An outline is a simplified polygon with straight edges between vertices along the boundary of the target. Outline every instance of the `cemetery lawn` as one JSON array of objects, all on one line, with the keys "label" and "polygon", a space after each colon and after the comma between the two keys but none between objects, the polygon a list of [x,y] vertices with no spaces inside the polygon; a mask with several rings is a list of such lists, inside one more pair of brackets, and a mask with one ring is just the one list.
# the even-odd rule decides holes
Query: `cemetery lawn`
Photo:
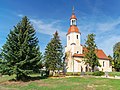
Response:
[{"label": "cemetery lawn", "polygon": [[89,77],[88,76],[84,77],[71,77],[67,78],[69,77],[57,78],[58,77],[52,78],[42,79],[30,81],[25,82],[19,81],[14,81],[10,80],[12,79],[16,76],[2,76],[4,77],[0,77],[0,90],[120,90],[120,80],[116,79],[99,78]]}]

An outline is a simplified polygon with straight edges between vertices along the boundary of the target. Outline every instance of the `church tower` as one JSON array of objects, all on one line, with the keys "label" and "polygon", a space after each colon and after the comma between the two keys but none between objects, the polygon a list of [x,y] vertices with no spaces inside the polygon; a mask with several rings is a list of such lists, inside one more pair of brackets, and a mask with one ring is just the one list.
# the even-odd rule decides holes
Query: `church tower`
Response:
[{"label": "church tower", "polygon": [[77,19],[74,12],[74,8],[73,6],[72,12],[72,16],[70,18],[70,28],[69,26],[68,32],[66,36],[67,36],[67,45],[65,49],[65,52],[71,52],[73,56],[76,52],[76,54],[82,54],[82,46],[80,44],[80,38],[81,34],[77,26]]}]

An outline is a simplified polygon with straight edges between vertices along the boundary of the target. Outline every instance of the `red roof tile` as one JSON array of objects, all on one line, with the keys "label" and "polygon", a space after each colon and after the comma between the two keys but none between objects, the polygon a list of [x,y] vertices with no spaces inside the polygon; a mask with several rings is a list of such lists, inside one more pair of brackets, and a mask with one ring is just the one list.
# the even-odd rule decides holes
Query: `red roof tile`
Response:
[{"label": "red roof tile", "polygon": [[77,19],[75,15],[76,14],[72,14],[71,18],[69,19]]},{"label": "red roof tile", "polygon": [[78,27],[73,25],[71,26],[70,27],[67,34],[70,34],[72,32],[80,33]]},{"label": "red roof tile", "polygon": [[97,53],[98,58],[101,59],[109,59],[107,55],[106,57],[106,55],[103,51],[103,50],[98,49],[96,55]]},{"label": "red roof tile", "polygon": [[[104,50],[98,49],[97,48],[96,54],[99,59],[102,59],[109,60],[109,59],[103,51]],[[82,54],[75,54],[72,56],[77,57],[84,57],[86,55]],[[83,50],[88,50],[85,48],[83,48]]]}]

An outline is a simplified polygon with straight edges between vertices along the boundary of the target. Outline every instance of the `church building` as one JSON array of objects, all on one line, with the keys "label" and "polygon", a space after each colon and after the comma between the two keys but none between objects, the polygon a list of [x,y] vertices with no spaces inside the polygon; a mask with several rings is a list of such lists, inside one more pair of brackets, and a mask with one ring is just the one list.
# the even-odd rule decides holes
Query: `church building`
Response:
[{"label": "church building", "polygon": [[[65,48],[65,53],[67,54],[67,58],[65,62],[66,62],[66,68],[67,72],[80,72],[85,71],[83,72],[91,71],[91,67],[87,64],[85,64],[84,60],[85,60],[84,56],[85,56],[83,52],[84,52],[86,48],[82,45],[81,44],[81,33],[77,26],[77,19],[74,12],[74,8],[72,14],[72,16],[70,18],[70,26],[69,28],[66,37],[67,35],[67,44]],[[96,67],[96,69],[100,70],[98,71],[103,71],[103,72],[107,71],[108,72],[112,72],[112,66],[110,66],[110,61],[108,57],[106,55],[102,49],[97,49],[97,53],[96,54],[98,58],[99,62],[101,66],[102,67]]]}]

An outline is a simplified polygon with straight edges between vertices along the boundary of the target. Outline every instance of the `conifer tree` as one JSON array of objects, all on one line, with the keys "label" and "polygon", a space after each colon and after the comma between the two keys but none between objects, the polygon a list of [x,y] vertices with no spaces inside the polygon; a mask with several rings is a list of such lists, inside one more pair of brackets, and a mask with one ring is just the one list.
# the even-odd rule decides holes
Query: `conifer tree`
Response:
[{"label": "conifer tree", "polygon": [[58,35],[58,34],[57,30],[54,35],[52,36],[54,36],[48,44],[47,44],[44,55],[45,65],[45,66],[48,71],[52,70],[54,73],[55,70],[59,70],[62,65],[62,58],[63,54],[62,50],[63,50],[60,39]]},{"label": "conifer tree", "polygon": [[8,72],[10,71],[6,71],[8,67],[6,66],[6,62],[4,62],[2,56],[0,52],[0,75],[4,75],[2,74],[6,75],[7,73]]},{"label": "conifer tree", "polygon": [[120,71],[120,42],[118,42],[114,45],[113,49],[113,53],[114,63],[114,67],[116,71]]},{"label": "conifer tree", "polygon": [[0,76],[2,72],[2,56],[0,52]]},{"label": "conifer tree", "polygon": [[94,71],[94,67],[96,66],[100,66],[97,55],[96,56],[97,48],[97,47],[95,43],[95,34],[88,34],[87,39],[85,43],[85,49],[86,47],[85,54],[85,63],[89,64],[89,65],[92,69],[93,73]]},{"label": "conifer tree", "polygon": [[35,31],[33,27],[30,23],[29,19],[25,16],[26,17],[23,17],[21,21],[15,26],[14,25],[14,29],[10,31],[10,33],[8,35],[7,40],[3,47],[2,51],[2,55],[4,62],[6,66],[6,70],[5,68],[6,73],[10,75],[15,74],[16,74],[16,79],[18,80],[22,80],[27,79],[29,73],[37,71],[41,68],[41,58],[42,58],[41,54],[39,50],[38,42],[38,38],[35,35]]},{"label": "conifer tree", "polygon": [[114,67],[114,63],[113,58],[111,55],[108,55],[108,57],[110,61],[110,66]]}]

